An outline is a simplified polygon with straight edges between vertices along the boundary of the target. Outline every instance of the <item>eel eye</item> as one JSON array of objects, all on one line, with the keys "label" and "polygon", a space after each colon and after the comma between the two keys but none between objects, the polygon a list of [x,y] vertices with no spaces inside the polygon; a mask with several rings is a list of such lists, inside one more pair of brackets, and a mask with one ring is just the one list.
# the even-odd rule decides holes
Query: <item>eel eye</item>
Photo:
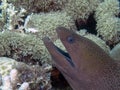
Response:
[{"label": "eel eye", "polygon": [[70,35],[67,39],[67,40],[70,44],[74,43],[75,39],[71,36]]}]

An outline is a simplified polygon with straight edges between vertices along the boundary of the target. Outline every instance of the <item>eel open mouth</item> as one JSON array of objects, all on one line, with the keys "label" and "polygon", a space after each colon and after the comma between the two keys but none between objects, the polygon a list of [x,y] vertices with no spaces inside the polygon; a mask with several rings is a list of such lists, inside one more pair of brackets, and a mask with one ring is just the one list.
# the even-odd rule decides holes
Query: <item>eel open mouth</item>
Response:
[{"label": "eel open mouth", "polygon": [[72,66],[74,66],[74,64],[69,54],[70,53],[68,53],[64,51],[58,47],[47,37],[43,38],[44,43],[50,53],[50,54],[54,56],[54,53],[52,52],[55,52],[55,54],[58,54],[64,57],[71,65]]},{"label": "eel open mouth", "polygon": [[55,45],[56,48],[59,53],[63,55],[68,62],[73,66],[74,66],[74,64],[69,54],[69,53],[66,52],[61,49]]}]

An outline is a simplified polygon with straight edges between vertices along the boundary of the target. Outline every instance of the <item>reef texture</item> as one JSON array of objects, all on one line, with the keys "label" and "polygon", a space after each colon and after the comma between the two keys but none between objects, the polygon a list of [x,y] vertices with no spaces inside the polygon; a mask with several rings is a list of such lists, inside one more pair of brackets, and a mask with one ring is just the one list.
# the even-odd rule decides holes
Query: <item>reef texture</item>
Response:
[{"label": "reef texture", "polygon": [[[32,86],[32,90],[33,90],[35,86],[37,89],[44,90],[50,90],[45,88],[40,84],[43,84],[44,80],[50,74],[43,73],[47,71],[42,67],[45,65],[52,64],[53,62],[51,57],[49,53],[43,43],[41,39],[46,36],[50,37],[50,39],[54,42],[56,46],[58,46],[64,50],[62,51],[66,51],[67,47],[66,49],[63,44],[59,41],[55,28],[59,26],[62,26],[77,32],[80,35],[94,42],[106,52],[111,55],[111,57],[117,60],[120,60],[119,56],[120,30],[120,0],[1,0],[0,3],[0,56],[3,57],[3,56],[12,58],[16,60],[17,61],[21,61],[20,65],[24,67],[23,68],[18,65],[18,68],[16,65],[17,72],[20,73],[16,75],[20,80],[20,84],[21,85],[17,86],[17,90],[19,90],[24,87],[24,84],[27,88],[31,86]],[[3,61],[0,61],[2,63],[1,67],[0,67],[1,72],[1,76],[5,76],[8,72],[8,70],[11,74],[12,70],[7,67],[11,66],[10,67],[13,65],[7,65],[12,63],[12,60],[9,62],[5,60],[1,60]],[[10,76],[4,79],[5,82],[4,87],[9,86],[7,90],[12,87],[13,88],[15,87],[10,83],[13,82],[16,88],[17,81],[11,81],[10,79],[11,75],[7,75]],[[91,51],[93,55],[92,56],[96,56],[97,58],[96,53],[99,53],[94,49],[89,52],[85,52],[85,56],[91,56]],[[50,82],[54,82],[54,83],[59,84],[63,83],[65,80],[60,78],[60,83],[56,83],[57,81],[56,77],[53,81],[51,78]],[[67,90],[67,87],[62,89],[53,86],[55,85],[51,85],[52,90]],[[94,46],[93,44],[89,46],[89,45],[86,44],[86,48],[90,48]],[[45,87],[47,86],[46,85],[50,84],[48,79],[47,78],[48,82],[44,83]],[[42,75],[45,74],[45,78],[41,79],[41,75]],[[55,72],[57,78],[59,77],[60,71],[59,74]],[[38,83],[37,79],[39,79],[39,77],[42,81],[41,80],[39,84]],[[77,46],[74,52],[78,50],[78,44]],[[115,80],[111,80],[113,84]],[[51,74],[51,77],[54,77],[54,75]],[[3,66],[6,65],[4,69],[2,66]],[[64,53],[64,54],[69,56],[68,54]],[[29,75],[25,73],[31,73]],[[92,51],[96,51],[97,52],[95,53]],[[100,66],[96,64],[95,64],[93,65]],[[25,88],[24,88],[26,90],[30,90]],[[69,90],[71,89],[69,87],[68,90]],[[27,63],[28,65],[24,64]],[[79,30],[79,32],[76,31]],[[33,78],[30,77],[33,76]],[[106,83],[105,86],[107,86]],[[38,70],[36,69],[39,68]]]},{"label": "reef texture", "polygon": [[14,4],[17,8],[21,7],[25,9],[30,13],[35,12],[33,13],[46,12],[55,11],[62,10],[65,5],[65,2],[66,4],[68,0],[20,0],[22,1],[16,0],[9,0],[7,1],[13,3],[13,6]]},{"label": "reef texture", "polygon": [[68,15],[73,16],[71,17],[75,20],[77,19],[81,19],[86,20],[89,16],[90,14],[94,12],[96,8],[100,3],[101,2],[103,1],[101,0],[68,0],[68,3],[66,3],[65,11],[66,11]]},{"label": "reef texture", "polygon": [[35,14],[31,15],[29,20],[28,21],[25,26],[26,27],[26,31],[28,30],[29,32],[29,28],[33,28],[37,30],[38,30],[38,35],[41,39],[46,36],[48,36],[52,39],[55,40],[57,39],[57,35],[55,29],[56,27],[60,26],[64,26],[73,30],[76,30],[76,27],[74,22],[69,15],[68,17],[66,13],[67,12],[49,12],[51,13],[47,13]]},{"label": "reef texture", "polygon": [[104,2],[100,3],[100,4],[97,8],[95,14],[96,19],[97,21],[97,25],[96,30],[97,28],[98,35],[102,36],[102,38],[106,41],[110,41],[117,42],[118,40],[118,36],[117,34],[119,30],[120,32],[120,19],[117,17],[116,17],[120,11],[119,2],[118,0],[105,0]]},{"label": "reef texture", "polygon": [[34,63],[34,60],[36,60],[40,63],[49,62],[50,64],[50,57],[44,45],[43,44],[42,40],[36,37],[37,36],[23,34],[21,33],[13,32],[5,31],[4,33],[0,33],[0,40],[1,44],[0,45],[0,56],[6,56],[11,57],[20,61],[22,61],[30,63]]},{"label": "reef texture", "polygon": [[[45,90],[45,89],[49,90],[51,88],[50,79],[50,72],[49,72],[52,68],[51,66],[47,64],[42,66],[36,65],[28,65],[24,63],[20,62],[18,62],[15,60],[9,58],[3,57],[0,58],[1,59],[0,63],[1,67],[0,66],[1,71],[0,73],[1,73],[3,78],[2,81],[3,83],[1,87],[0,88],[2,88],[2,90],[15,90],[19,87],[22,88],[23,84],[23,83],[27,82],[29,85],[29,90],[35,90],[33,89],[37,90],[41,89]],[[6,78],[9,78],[8,76],[10,76],[11,80],[10,78],[11,81],[10,83],[9,80],[9,79]],[[7,82],[6,80],[7,79]]]}]

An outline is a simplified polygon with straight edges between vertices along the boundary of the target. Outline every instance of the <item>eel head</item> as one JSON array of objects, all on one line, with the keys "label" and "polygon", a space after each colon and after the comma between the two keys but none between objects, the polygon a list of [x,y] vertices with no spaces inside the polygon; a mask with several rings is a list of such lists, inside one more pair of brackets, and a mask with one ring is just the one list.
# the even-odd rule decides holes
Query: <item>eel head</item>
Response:
[{"label": "eel head", "polygon": [[[106,53],[97,45],[93,42],[90,40],[75,33],[74,31],[66,29],[67,28],[61,27],[59,27],[56,29],[58,36],[65,47],[67,52],[64,51],[59,48],[53,44],[53,42],[47,37],[43,38],[44,43],[52,57],[54,62],[53,63],[59,70],[64,76],[70,85],[74,90],[118,90],[118,89],[120,90],[120,81],[119,83],[120,77],[120,72],[119,72],[117,63]],[[118,79],[119,77],[119,81]],[[118,88],[115,88],[116,87]]]}]

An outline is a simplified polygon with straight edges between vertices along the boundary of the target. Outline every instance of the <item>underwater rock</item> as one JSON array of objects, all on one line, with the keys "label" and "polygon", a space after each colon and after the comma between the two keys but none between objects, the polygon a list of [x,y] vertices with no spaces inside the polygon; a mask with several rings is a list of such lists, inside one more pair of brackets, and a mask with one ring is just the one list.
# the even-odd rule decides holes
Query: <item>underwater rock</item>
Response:
[{"label": "underwater rock", "polygon": [[119,43],[110,51],[110,55],[113,59],[117,60],[120,60],[120,43]]}]

